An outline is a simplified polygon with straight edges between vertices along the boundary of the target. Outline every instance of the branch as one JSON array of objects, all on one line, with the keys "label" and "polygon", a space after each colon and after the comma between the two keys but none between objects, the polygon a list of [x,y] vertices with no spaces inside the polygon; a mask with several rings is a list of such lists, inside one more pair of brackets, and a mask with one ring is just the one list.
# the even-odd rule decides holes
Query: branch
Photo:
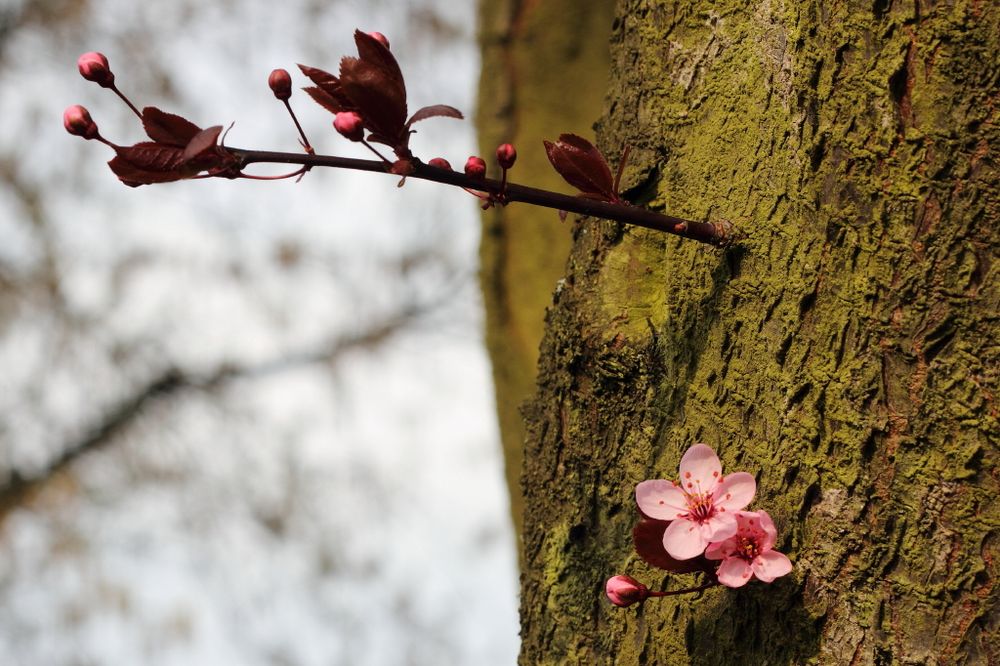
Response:
[{"label": "branch", "polygon": [[[673,234],[719,247],[725,247],[733,242],[735,235],[733,225],[727,221],[711,223],[688,220],[658,213],[626,204],[619,204],[567,195],[531,187],[485,178],[473,178],[461,172],[433,167],[414,159],[415,172],[405,176],[493,194],[505,202],[520,202],[624,223]],[[389,173],[390,165],[380,161],[332,156],[226,148],[238,161],[239,169],[254,163],[272,163],[343,168],[380,173]]]},{"label": "branch", "polygon": [[175,367],[168,368],[139,391],[116,406],[80,440],[68,446],[38,474],[27,476],[13,469],[6,482],[0,486],[0,521],[13,509],[22,505],[52,479],[68,469],[73,463],[85,455],[103,449],[118,435],[126,430],[147,407],[158,400],[189,390],[213,391],[223,388],[237,380],[267,376],[298,367],[322,363],[333,364],[348,352],[380,345],[402,330],[416,318],[427,311],[426,307],[412,306],[357,334],[343,337],[316,348],[258,364],[248,365],[223,365],[208,374],[191,373]]}]

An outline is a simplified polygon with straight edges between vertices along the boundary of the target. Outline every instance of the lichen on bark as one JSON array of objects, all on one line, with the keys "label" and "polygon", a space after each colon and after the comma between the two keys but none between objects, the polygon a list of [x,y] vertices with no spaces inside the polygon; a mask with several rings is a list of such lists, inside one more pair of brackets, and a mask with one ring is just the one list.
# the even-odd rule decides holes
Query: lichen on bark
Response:
[{"label": "lichen on bark", "polygon": [[[1000,243],[1000,128],[1000,5],[978,2],[837,4],[623,1],[612,38],[612,83],[598,139],[608,153],[627,140],[638,149],[625,183],[633,200],[691,219],[730,218],[748,235],[741,246],[722,251],[594,219],[577,223],[564,284],[548,313],[536,394],[526,411],[524,561],[521,663],[727,663],[987,663],[998,660],[998,408],[996,403],[1000,297],[996,257]],[[757,505],[770,511],[796,570],[774,584],[652,601],[637,611],[612,608],[602,597],[603,580],[625,571],[649,583],[685,587],[690,579],[669,578],[639,562],[629,547],[635,482],[672,476],[683,450],[698,440],[716,447],[727,470],[745,469],[758,477]]]}]

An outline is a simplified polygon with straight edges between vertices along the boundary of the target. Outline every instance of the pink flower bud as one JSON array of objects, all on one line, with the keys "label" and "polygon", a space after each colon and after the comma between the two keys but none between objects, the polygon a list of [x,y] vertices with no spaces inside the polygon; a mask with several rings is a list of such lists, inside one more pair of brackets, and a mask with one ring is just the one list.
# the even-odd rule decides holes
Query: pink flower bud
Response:
[{"label": "pink flower bud", "polygon": [[268,77],[268,84],[276,98],[280,100],[288,100],[292,92],[291,86],[292,84],[290,75],[286,69],[274,69]]},{"label": "pink flower bud", "polygon": [[368,35],[374,39],[379,42],[388,49],[390,48],[389,40],[387,39],[385,35],[379,32],[369,32]]},{"label": "pink flower bud", "polygon": [[80,105],[74,105],[67,108],[64,112],[64,127],[70,134],[82,137],[89,140],[98,136],[98,128],[96,124],[92,119],[87,109]]},{"label": "pink flower bud", "polygon": [[644,601],[649,595],[648,590],[645,586],[629,576],[623,575],[617,575],[607,580],[606,586],[606,595],[613,604],[620,607],[626,607],[638,602]]},{"label": "pink flower bud", "polygon": [[336,114],[333,124],[336,131],[346,138],[352,141],[362,141],[364,134],[364,129],[362,117],[354,112],[340,112]]},{"label": "pink flower bud", "polygon": [[482,179],[485,177],[486,169],[486,165],[484,160],[477,156],[470,156],[467,161],[464,168],[465,174],[470,177],[476,179]]},{"label": "pink flower bud", "polygon": [[98,52],[89,52],[81,55],[78,59],[78,68],[81,75],[86,79],[97,83],[103,87],[109,87],[113,86],[115,77],[110,69],[108,60],[104,55]]},{"label": "pink flower bud", "polygon": [[428,163],[431,166],[442,169],[451,170],[451,166],[449,162],[443,158],[438,157],[430,159]]},{"label": "pink flower bud", "polygon": [[497,149],[496,154],[499,165],[504,169],[511,169],[515,162],[517,157],[516,150],[511,143],[503,143]]}]

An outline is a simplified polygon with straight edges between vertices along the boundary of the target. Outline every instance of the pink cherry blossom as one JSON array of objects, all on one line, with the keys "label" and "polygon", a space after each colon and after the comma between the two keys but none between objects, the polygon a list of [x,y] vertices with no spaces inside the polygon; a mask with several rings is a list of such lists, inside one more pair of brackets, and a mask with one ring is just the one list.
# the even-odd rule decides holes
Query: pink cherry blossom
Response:
[{"label": "pink cherry blossom", "polygon": [[753,499],[756,488],[755,480],[749,473],[739,472],[723,477],[719,459],[711,448],[704,444],[695,444],[685,453],[680,463],[680,485],[664,480],[648,480],[637,484],[635,495],[639,509],[647,517],[671,522],[664,532],[663,543],[668,555],[679,560],[687,560],[701,555],[709,544],[727,539],[737,533],[736,512],[745,508]]},{"label": "pink cherry blossom", "polygon": [[738,526],[737,533],[726,540],[710,544],[705,553],[706,558],[714,560],[722,560],[717,572],[717,577],[720,583],[729,587],[742,587],[754,576],[764,582],[771,582],[778,577],[785,575],[791,571],[792,565],[787,555],[771,550],[776,541],[777,533],[773,522],[768,513],[763,511],[755,512],[739,511],[736,515]]}]

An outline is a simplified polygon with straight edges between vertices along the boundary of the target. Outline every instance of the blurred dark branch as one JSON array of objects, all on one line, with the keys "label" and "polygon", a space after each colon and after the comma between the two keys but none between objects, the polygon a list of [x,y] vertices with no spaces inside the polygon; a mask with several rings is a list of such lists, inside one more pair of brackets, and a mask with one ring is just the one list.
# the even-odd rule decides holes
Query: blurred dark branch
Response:
[{"label": "blurred dark branch", "polygon": [[50,462],[44,470],[34,475],[24,475],[13,469],[4,484],[0,485],[0,522],[12,510],[24,504],[50,481],[64,472],[76,461],[87,454],[101,450],[111,443],[155,402],[189,391],[218,391],[237,381],[258,378],[305,366],[325,364],[332,366],[348,353],[377,348],[399,333],[412,327],[417,320],[435,307],[431,304],[414,306],[388,316],[382,321],[356,334],[340,337],[316,348],[293,353],[264,363],[241,365],[235,364],[223,365],[208,374],[195,373],[174,367],[167,368],[138,391],[113,408],[79,440],[64,447],[62,453]]},{"label": "blurred dark branch", "polygon": [[41,188],[25,176],[16,156],[0,156],[0,181],[4,184],[6,193],[12,196],[21,208],[22,215],[15,219],[23,219],[29,222],[43,249],[40,265],[34,274],[21,279],[19,285],[13,278],[3,275],[4,267],[0,264],[0,286],[19,290],[23,289],[25,284],[41,285],[57,305],[54,309],[61,311],[64,303],[59,281],[59,270],[56,260],[56,251],[49,222],[44,210],[44,197]]}]

